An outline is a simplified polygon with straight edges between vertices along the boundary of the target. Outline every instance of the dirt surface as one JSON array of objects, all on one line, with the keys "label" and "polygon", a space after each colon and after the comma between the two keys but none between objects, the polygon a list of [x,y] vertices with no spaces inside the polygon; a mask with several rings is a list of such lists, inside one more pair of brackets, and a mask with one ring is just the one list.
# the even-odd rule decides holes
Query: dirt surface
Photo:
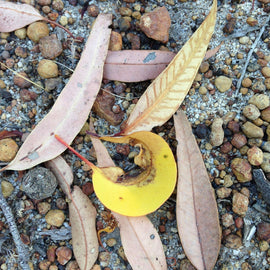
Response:
[{"label": "dirt surface", "polygon": [[[262,69],[269,66],[270,57],[269,48],[269,24],[264,25],[268,18],[269,7],[266,0],[254,3],[247,1],[219,1],[216,28],[208,49],[214,49],[223,42],[219,51],[202,65],[190,91],[182,105],[193,127],[211,181],[216,193],[222,231],[222,243],[219,257],[215,269],[269,269],[269,219],[267,200],[270,191],[268,183],[263,177],[269,177],[270,170],[264,167],[264,173],[260,170],[260,176],[255,176],[263,182],[263,188],[259,192],[256,179],[240,181],[232,170],[232,160],[238,157],[248,161],[252,174],[260,165],[251,165],[247,155],[248,150],[255,145],[265,153],[269,153],[265,145],[269,137],[268,130],[270,120],[264,112],[270,105],[258,110],[259,117],[252,121],[243,110],[255,94],[263,94],[269,99],[268,69]],[[35,86],[17,86],[14,82],[14,74],[4,68],[0,69],[0,130],[17,130],[24,133],[30,132],[34,127],[48,112],[74,70],[89,34],[96,10],[100,13],[112,13],[114,16],[112,29],[121,34],[123,42],[122,49],[131,49],[132,44],[128,37],[128,32],[140,39],[139,49],[156,49],[165,48],[177,53],[202,22],[208,13],[211,2],[202,0],[192,1],[137,1],[130,3],[123,1],[90,1],[93,9],[86,11],[82,19],[80,12],[84,1],[54,1],[63,3],[63,9],[56,10],[57,6],[49,3],[52,13],[58,14],[58,20],[65,16],[68,21],[67,26],[74,36],[85,38],[83,43],[74,43],[62,29],[49,26],[50,35],[56,34],[64,49],[62,53],[54,59],[59,71],[56,81],[49,81],[54,85],[49,92]],[[18,172],[6,171],[1,174],[1,180],[11,183],[11,193],[6,197],[15,217],[19,231],[30,252],[33,269],[76,269],[61,264],[61,260],[56,258],[44,268],[48,258],[48,251],[52,246],[72,248],[68,211],[64,194],[58,186],[52,196],[48,186],[48,197],[42,193],[38,199],[35,189],[35,199],[23,188],[22,179],[18,179]],[[37,67],[43,57],[36,44],[27,37],[21,39],[13,33],[7,36],[3,32],[0,36],[0,58],[2,62],[11,63],[11,68],[19,72],[24,71],[32,82],[45,86],[48,80],[42,78],[37,71]],[[180,243],[175,216],[175,193],[166,203],[149,217],[159,232],[167,259],[168,269],[193,269],[187,260]],[[138,14],[132,13],[136,11],[142,14],[147,11],[151,11],[158,6],[165,6],[169,12],[172,22],[167,43],[163,44],[145,36],[138,26]],[[74,171],[74,183],[82,187],[97,208],[97,230],[107,227],[109,212],[98,200],[92,190],[91,181],[91,173],[85,164],[67,150],[63,156]],[[113,232],[100,235],[104,247],[100,247],[100,253],[94,269],[132,269],[124,257],[118,227]],[[127,113],[146,88],[150,82],[125,84],[121,83],[104,81],[102,87],[117,95],[113,101],[115,110],[120,108],[124,113],[123,119],[127,119]],[[0,248],[0,261],[1,269],[18,269],[15,247],[2,213],[0,212],[1,221]],[[83,129],[74,141],[73,146],[88,159],[95,162],[95,155],[88,136]],[[126,150],[124,146],[117,149],[112,143],[105,143],[116,164],[126,167],[131,166],[127,155],[135,149]],[[111,134],[119,131],[120,126],[114,126],[93,112],[94,125],[98,134]],[[174,136],[173,119],[164,125],[153,130],[163,137],[170,145],[175,154],[176,142]],[[47,225],[45,215],[49,209],[58,209],[64,213],[64,220],[59,227]],[[218,118],[224,119],[220,132],[224,134],[224,139],[221,145],[214,145],[211,139],[215,130],[211,130],[212,123]],[[126,7],[131,11],[131,28],[120,32],[120,7]],[[264,132],[263,138],[244,133],[243,125],[247,122],[252,122]],[[217,78],[222,76],[230,78],[229,88],[222,92],[218,89]],[[247,69],[243,72],[249,51],[254,43],[256,45]],[[237,84],[242,73],[251,83],[237,88]],[[47,1],[30,1],[24,1],[37,7],[44,14],[41,4]],[[31,91],[29,101],[22,93],[22,88]],[[19,47],[27,51],[26,57],[14,50]],[[261,37],[256,41],[262,26],[266,26]],[[232,142],[234,135],[239,133],[245,137],[235,138],[236,142]],[[234,201],[235,194],[241,194],[239,203]],[[40,190],[45,191],[43,184],[33,179],[34,183],[41,185]],[[267,225],[264,231],[260,226],[261,222]],[[15,142],[20,146],[23,142],[18,138]],[[270,160],[264,153],[264,163]],[[31,170],[28,170],[27,182],[31,176]],[[241,212],[234,209],[240,206]],[[70,261],[76,260],[72,256]],[[6,165],[4,160],[1,165]]]}]

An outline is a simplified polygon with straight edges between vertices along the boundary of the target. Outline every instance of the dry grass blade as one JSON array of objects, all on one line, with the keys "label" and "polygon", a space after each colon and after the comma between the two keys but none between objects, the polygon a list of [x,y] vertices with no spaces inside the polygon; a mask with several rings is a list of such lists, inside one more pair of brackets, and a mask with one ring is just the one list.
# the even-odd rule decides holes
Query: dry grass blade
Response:
[{"label": "dry grass blade", "polygon": [[209,180],[208,174],[205,168],[201,153],[192,132],[191,127],[185,115],[182,111],[178,111],[177,115],[174,116],[174,120],[176,133],[176,138],[178,142],[177,150],[178,168],[177,206],[176,210],[178,230],[182,245],[187,256],[194,266],[200,270],[208,270],[213,269],[217,259],[220,247],[221,232],[219,222],[217,206],[213,189]]},{"label": "dry grass blade", "polygon": [[213,5],[209,14],[205,20],[168,66],[154,81],[147,89],[136,105],[130,116],[124,129],[120,134],[130,134],[131,132],[142,131],[150,131],[155,126],[164,124],[173,114],[176,111],[188,92],[193,81],[197,73],[199,67],[205,55],[206,50],[214,29],[216,19],[217,1],[214,0]]}]

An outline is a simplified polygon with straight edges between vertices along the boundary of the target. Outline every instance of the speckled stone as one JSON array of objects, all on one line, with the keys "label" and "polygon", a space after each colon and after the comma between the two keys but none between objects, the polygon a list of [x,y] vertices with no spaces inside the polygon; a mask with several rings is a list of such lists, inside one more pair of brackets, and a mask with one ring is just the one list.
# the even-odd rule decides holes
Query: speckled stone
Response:
[{"label": "speckled stone", "polygon": [[254,91],[261,92],[265,92],[266,88],[265,84],[264,83],[260,78],[259,80],[257,80],[254,84],[253,82],[252,89]]},{"label": "speckled stone", "polygon": [[263,162],[263,152],[259,147],[255,146],[254,146],[248,150],[247,153],[248,160],[251,165],[256,166],[260,166]]},{"label": "speckled stone", "polygon": [[64,212],[62,210],[54,209],[56,210],[51,210],[46,214],[45,219],[46,221],[49,225],[58,227],[62,226],[63,222],[64,222],[65,218]]},{"label": "speckled stone", "polygon": [[247,160],[246,159],[236,158],[232,160],[231,167],[231,168],[238,181],[242,183],[244,182],[248,182],[252,180],[251,166]]},{"label": "speckled stone", "polygon": [[220,76],[215,79],[215,85],[220,92],[223,93],[230,89],[232,84],[232,79],[225,76]]},{"label": "speckled stone", "polygon": [[223,199],[229,197],[232,191],[232,189],[230,188],[224,187],[222,187],[216,190],[216,191],[218,198]]},{"label": "speckled stone", "polygon": [[254,120],[260,117],[260,112],[258,108],[254,105],[252,104],[250,104],[246,106],[243,109],[243,115],[246,117],[250,120]]},{"label": "speckled stone", "polygon": [[241,193],[238,192],[234,193],[232,201],[233,205],[232,208],[233,212],[243,217],[246,213],[248,209],[249,199],[244,195]]},{"label": "speckled stone", "polygon": [[262,110],[266,108],[270,105],[270,101],[268,96],[264,94],[257,94],[253,96],[249,99],[248,103],[251,104],[255,105],[259,110]]},{"label": "speckled stone", "polygon": [[233,215],[229,213],[225,213],[227,214],[222,215],[221,220],[222,218],[222,225],[225,227],[231,227],[229,226],[234,225],[234,222]]},{"label": "speckled stone", "polygon": [[215,118],[213,122],[211,127],[210,142],[212,146],[219,146],[223,143],[224,135],[224,131],[222,127],[223,121],[222,119],[217,117],[218,118]]},{"label": "speckled stone", "polygon": [[235,249],[239,249],[242,245],[242,241],[241,237],[238,236],[233,234],[229,234],[225,239],[225,246],[228,248]]},{"label": "speckled stone", "polygon": [[109,50],[114,51],[118,51],[122,49],[122,38],[121,34],[117,33],[119,32],[112,31],[111,33],[109,46]]},{"label": "speckled stone", "polygon": [[18,146],[14,140],[10,138],[7,138],[0,140],[0,161],[6,162],[10,162],[15,156],[18,150]]},{"label": "speckled stone", "polygon": [[49,29],[46,23],[42,22],[35,22],[31,24],[30,24],[27,29],[27,34],[28,38],[35,42],[39,42],[40,38],[44,37],[49,35]]},{"label": "speckled stone", "polygon": [[246,145],[247,141],[246,137],[245,135],[240,133],[236,133],[235,135],[234,133],[232,140],[231,139],[231,144],[238,149],[239,149],[245,145]]},{"label": "speckled stone", "polygon": [[248,121],[242,125],[242,130],[247,137],[250,138],[261,138],[265,135],[264,134],[263,130],[259,127],[258,127],[252,123]]}]

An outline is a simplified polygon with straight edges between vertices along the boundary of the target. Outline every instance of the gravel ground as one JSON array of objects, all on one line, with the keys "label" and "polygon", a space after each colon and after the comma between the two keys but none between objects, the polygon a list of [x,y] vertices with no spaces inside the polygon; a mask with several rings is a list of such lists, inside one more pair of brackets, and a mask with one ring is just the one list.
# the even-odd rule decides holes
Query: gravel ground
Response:
[{"label": "gravel ground", "polygon": [[[209,46],[210,50],[223,43],[219,51],[202,65],[190,91],[182,105],[192,125],[216,194],[222,229],[222,244],[220,253],[215,269],[269,269],[270,256],[269,241],[270,220],[267,204],[269,189],[267,182],[260,192],[254,180],[250,178],[255,169],[263,168],[267,179],[270,171],[266,164],[254,165],[247,151],[255,145],[260,156],[255,158],[257,162],[264,155],[264,163],[269,162],[267,143],[270,118],[266,113],[269,106],[270,71],[264,68],[269,66],[270,57],[269,48],[269,24],[267,23],[262,36],[257,43],[243,77],[251,80],[243,82],[240,91],[237,91],[237,84],[247,60],[248,53],[259,34],[260,30],[268,18],[270,9],[266,0],[255,1],[254,10],[250,1],[218,1],[218,12],[215,32]],[[72,256],[68,266],[60,265],[61,261],[58,257],[46,268],[48,257],[48,250],[61,247],[72,249],[68,212],[64,194],[58,186],[51,197],[42,200],[30,196],[23,191],[17,172],[6,171],[1,174],[2,181],[11,182],[13,190],[7,200],[13,211],[21,235],[29,247],[33,269],[71,269]],[[73,43],[61,29],[50,27],[50,35],[55,32],[65,48],[61,55],[55,58],[60,72],[54,89],[48,92],[32,85],[28,90],[37,94],[26,103],[21,93],[21,88],[14,84],[14,74],[4,68],[0,69],[0,131],[4,129],[30,132],[34,127],[48,112],[72,73],[68,68],[75,69],[84,44]],[[211,2],[200,0],[195,1],[151,0],[132,3],[124,1],[89,1],[98,8],[100,13],[110,13],[114,15],[113,28],[119,32],[120,7],[124,6],[133,11],[150,11],[159,6],[164,6],[168,9],[172,22],[169,41],[166,46],[169,50],[177,52],[195,31],[208,13]],[[178,236],[175,215],[175,193],[166,203],[149,217],[159,232],[164,248],[169,269],[193,269],[186,259]],[[36,44],[27,38],[21,39],[13,33],[8,36],[0,34],[0,57],[3,62],[9,63],[15,60],[12,69],[25,72],[32,81],[43,86],[47,82],[38,75],[37,65],[44,58],[37,48]],[[102,242],[107,251],[100,246],[100,254],[94,269],[131,269],[123,254],[119,231],[116,227],[114,232],[102,235]],[[98,210],[97,225],[99,229],[107,226],[108,212],[91,191],[89,169],[74,156],[67,151],[63,156],[73,169],[75,178],[75,184],[82,186]],[[69,19],[68,29],[76,36],[83,37],[85,42],[94,18],[86,11],[82,20],[80,12],[82,0],[74,6],[75,1],[63,1],[64,8],[60,11],[53,10],[52,4],[48,4],[52,11]],[[0,211],[0,255],[1,269],[18,269],[15,247],[11,238],[2,213]],[[149,82],[122,85],[122,98],[116,97],[115,102],[126,113],[131,103],[143,93]],[[126,34],[130,32],[141,38],[140,49],[158,49],[162,44],[148,38],[135,26],[136,20],[132,17],[133,28],[123,32],[123,49],[130,49],[131,45]],[[95,160],[91,143],[82,131],[74,141],[74,147],[90,160]],[[173,121],[169,120],[163,127],[154,128],[154,131],[166,139],[175,153]],[[45,213],[50,209],[58,209],[64,213],[64,220],[59,228],[49,226],[45,219]],[[116,133],[120,126],[114,126],[93,113],[96,130],[99,134]],[[126,157],[129,153],[119,154],[124,149],[116,150],[112,144],[106,143],[117,165],[128,166]],[[262,109],[261,102],[257,102],[250,114],[242,112],[255,94],[262,94],[268,105]],[[242,181],[233,170],[232,161],[238,157],[242,159],[238,167],[246,172]],[[224,75],[231,80],[221,83],[230,87],[221,93],[215,79]],[[257,136],[252,133],[256,128],[252,127],[244,132],[246,122],[253,122],[263,132],[263,136]],[[223,119],[223,125],[217,130],[211,130],[212,123],[219,118]],[[211,139],[218,132],[224,135],[224,140],[218,145]],[[13,51],[18,47],[24,48],[28,52],[26,57],[21,57]],[[103,88],[114,88],[118,83],[104,82]],[[29,1],[24,2],[35,4],[46,1]],[[249,25],[246,20],[251,17],[254,24]],[[249,117],[259,112],[254,121]],[[248,160],[248,165],[243,165],[243,160]],[[17,139],[17,144],[21,146],[21,141]],[[33,177],[33,170],[28,171]]]}]

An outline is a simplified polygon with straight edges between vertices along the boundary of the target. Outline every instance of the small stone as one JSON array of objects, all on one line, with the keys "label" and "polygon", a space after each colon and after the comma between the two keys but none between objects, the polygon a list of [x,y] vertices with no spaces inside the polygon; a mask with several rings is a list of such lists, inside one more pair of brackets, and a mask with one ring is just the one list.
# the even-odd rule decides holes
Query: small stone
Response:
[{"label": "small stone", "polygon": [[44,59],[39,62],[37,70],[39,74],[42,78],[50,78],[57,77],[58,75],[58,66],[53,61]]},{"label": "small stone", "polygon": [[242,82],[242,86],[248,88],[252,85],[252,80],[251,82],[250,78],[244,78]]},{"label": "small stone", "polygon": [[56,257],[56,252],[55,254],[57,247],[58,246],[53,245],[51,246],[49,246],[47,250],[47,257],[50,262],[54,262]]},{"label": "small stone", "polygon": [[44,215],[51,209],[51,205],[47,202],[39,202],[37,205],[37,207],[39,214]]},{"label": "small stone", "polygon": [[248,17],[246,21],[248,25],[249,24],[251,26],[256,26],[258,24],[258,20],[252,17]]},{"label": "small stone", "polygon": [[42,270],[48,270],[50,265],[51,265],[51,262],[45,259],[46,260],[42,260],[38,265],[39,269]]},{"label": "small stone", "polygon": [[[75,261],[69,261],[67,264],[65,269],[68,270],[80,270],[78,263]],[[100,266],[99,265],[95,265],[90,269],[93,270],[101,270]],[[94,267],[97,266],[99,267]]]},{"label": "small stone", "polygon": [[122,38],[121,34],[117,33],[119,32],[112,31],[111,33],[109,46],[109,50],[114,51],[118,51],[122,49]]},{"label": "small stone", "polygon": [[255,95],[249,99],[248,103],[250,104],[254,104],[259,110],[262,110],[268,107],[269,107],[270,103],[269,97],[267,95],[263,94],[257,94]]},{"label": "small stone", "polygon": [[237,217],[235,220],[235,224],[236,228],[240,229],[241,228],[243,227],[244,223],[243,218],[241,217]]},{"label": "small stone", "polygon": [[262,162],[261,167],[264,171],[264,172],[269,173],[270,171],[270,153],[264,152],[263,155],[263,164]]},{"label": "small stone", "polygon": [[251,181],[252,179],[251,166],[246,159],[236,158],[232,160],[231,167],[232,171],[237,178],[238,181],[242,183]]},{"label": "small stone", "polygon": [[62,226],[63,222],[64,222],[65,218],[64,212],[62,210],[54,209],[56,210],[51,210],[46,214],[45,219],[46,221],[49,225],[58,227]]},{"label": "small stone", "polygon": [[267,108],[261,111],[261,118],[265,121],[270,122],[270,107],[267,107]]},{"label": "small stone", "polygon": [[118,250],[118,255],[125,261],[127,261],[126,255],[125,255],[123,247],[121,246]]},{"label": "small stone", "polygon": [[35,99],[39,96],[34,92],[30,91],[27,89],[22,89],[20,92],[20,97],[23,102],[27,102],[37,100]]},{"label": "small stone", "polygon": [[264,134],[263,130],[259,127],[258,127],[252,123],[248,121],[242,125],[242,130],[247,137],[250,138],[263,138]]},{"label": "small stone", "polygon": [[4,81],[0,79],[0,88],[2,89],[6,88],[6,85]]},{"label": "small stone", "polygon": [[223,93],[230,89],[232,84],[232,79],[225,76],[220,76],[215,79],[215,85],[220,92]]},{"label": "small stone", "polygon": [[241,265],[241,270],[252,270],[252,266],[247,262],[243,262]]},{"label": "small stone", "polygon": [[153,10],[152,12],[146,13],[140,18],[140,27],[141,29],[148,37],[161,42],[163,43],[167,43],[169,38],[169,30],[171,23],[171,21],[169,13],[165,6],[159,7]]},{"label": "small stone", "polygon": [[82,190],[84,194],[88,196],[92,194],[94,192],[93,185],[92,183],[88,182],[86,183],[82,186]]},{"label": "small stone", "polygon": [[20,39],[22,39],[22,40],[26,38],[26,28],[22,28],[15,30],[14,34]]},{"label": "small stone", "polygon": [[223,199],[229,197],[232,191],[232,189],[226,187],[222,187],[216,190],[216,191],[218,198]]},{"label": "small stone", "polygon": [[269,244],[270,242],[270,223],[262,222],[264,223],[259,223],[257,226],[257,236],[259,240],[263,240],[268,242]]},{"label": "small stone", "polygon": [[13,185],[10,182],[3,180],[1,181],[2,193],[5,198],[9,197],[12,193],[14,189]]},{"label": "small stone", "polygon": [[26,80],[27,79],[23,79],[25,78],[29,79],[27,74],[24,72],[20,72],[14,76],[13,80],[15,85],[16,85],[20,88],[28,88],[33,85],[32,84],[31,82]]},{"label": "small stone", "polygon": [[227,127],[234,133],[238,133],[240,130],[240,126],[239,122],[233,121],[229,121],[228,125]]},{"label": "small stone", "polygon": [[200,66],[199,70],[201,73],[205,73],[209,70],[209,66],[210,66],[208,62],[202,62]]},{"label": "small stone", "polygon": [[64,4],[62,0],[53,0],[52,4],[52,8],[58,11],[62,11],[64,7]]},{"label": "small stone", "polygon": [[141,13],[139,11],[136,11],[132,12],[132,17],[137,20],[140,20],[141,17]]},{"label": "small stone", "polygon": [[244,195],[238,192],[237,192],[235,193],[234,193],[232,201],[232,211],[240,216],[244,217],[248,209],[249,199]]},{"label": "small stone", "polygon": [[18,146],[15,141],[9,138],[5,138],[5,139],[0,140],[0,161],[6,162],[10,162],[15,156],[18,150]]},{"label": "small stone", "polygon": [[65,16],[61,16],[59,20],[59,22],[62,26],[66,26],[68,23],[68,18]]},{"label": "small stone", "polygon": [[109,252],[100,252],[99,255],[100,266],[104,267],[108,266],[111,258],[111,256]]},{"label": "small stone", "polygon": [[236,18],[233,18],[233,17],[229,19],[225,25],[223,29],[223,32],[226,33],[231,34],[234,30],[236,22]]},{"label": "small stone", "polygon": [[229,153],[232,149],[232,144],[230,142],[226,142],[222,145],[221,145],[220,149],[221,153],[225,154]]},{"label": "small stone", "polygon": [[243,115],[249,119],[250,120],[254,120],[260,117],[260,112],[258,108],[254,105],[252,104],[248,104],[250,105],[245,106],[243,110]]},{"label": "small stone", "polygon": [[126,35],[128,40],[131,44],[131,49],[134,50],[139,50],[140,48],[140,37],[138,35],[131,33],[129,33]]},{"label": "small stone", "polygon": [[238,236],[233,234],[229,234],[225,239],[225,246],[228,248],[235,249],[239,249],[242,245],[242,241],[241,237]]},{"label": "small stone", "polygon": [[40,38],[44,37],[49,35],[49,29],[46,23],[42,22],[35,22],[31,24],[30,24],[27,29],[27,34],[28,38],[37,43],[38,41],[39,43]]},{"label": "small stone", "polygon": [[26,58],[28,54],[26,48],[24,48],[20,46],[18,46],[17,48],[16,46],[15,53],[18,57],[25,58]]},{"label": "small stone", "polygon": [[268,242],[263,240],[264,241],[260,241],[259,246],[260,250],[263,252],[268,250],[269,249],[269,245]]},{"label": "small stone", "polygon": [[56,207],[61,210],[63,210],[67,209],[67,203],[65,199],[63,198],[57,198],[56,201]]},{"label": "small stone", "polygon": [[223,215],[222,216],[222,223],[224,227],[231,227],[229,226],[234,225],[234,221],[233,216],[232,214],[227,213]]},{"label": "small stone", "polygon": [[71,259],[72,255],[72,250],[69,248],[65,246],[63,246],[56,249],[56,251],[57,261],[62,265],[64,265]]},{"label": "small stone", "polygon": [[63,50],[61,42],[59,40],[55,34],[50,35],[52,36],[47,36],[40,39],[39,42],[39,48],[43,57],[51,60],[56,58],[57,57],[61,54]]},{"label": "small stone", "polygon": [[246,145],[247,141],[246,136],[244,134],[236,133],[235,135],[234,133],[232,140],[231,139],[231,144],[238,149],[239,149],[245,145]]},{"label": "small stone", "polygon": [[209,135],[210,131],[208,127],[204,124],[198,124],[196,127],[195,131],[194,132],[196,136],[200,139],[206,139]]},{"label": "small stone", "polygon": [[55,89],[60,86],[62,82],[60,78],[48,78],[50,79],[45,79],[45,89],[48,93],[49,92]]},{"label": "small stone", "polygon": [[261,71],[263,76],[266,78],[269,78],[270,76],[270,68],[268,67],[263,67]]},{"label": "small stone", "polygon": [[206,95],[208,91],[206,87],[202,86],[199,88],[199,93],[202,95]]},{"label": "small stone", "polygon": [[254,166],[260,166],[263,162],[263,154],[262,150],[258,147],[256,146],[254,146],[248,150],[247,155],[249,163]]},{"label": "small stone", "polygon": [[129,8],[121,6],[119,9],[119,14],[120,12],[121,16],[129,16],[130,17],[132,13],[132,10]]},{"label": "small stone", "polygon": [[222,127],[223,121],[222,119],[217,117],[218,118],[215,118],[213,122],[211,127],[210,142],[212,146],[219,146],[223,143],[224,135],[224,131]]},{"label": "small stone", "polygon": [[263,81],[259,79],[259,80],[255,82],[252,86],[252,90],[255,92],[264,92],[266,89],[266,87]]},{"label": "small stone", "polygon": [[239,43],[242,44],[248,44],[249,40],[250,40],[248,36],[244,36],[239,38]]},{"label": "small stone", "polygon": [[97,5],[92,4],[88,6],[87,11],[89,16],[93,17],[97,17],[99,14],[99,9]]},{"label": "small stone", "polygon": [[130,20],[129,22],[128,18],[124,17],[125,18],[120,18],[118,21],[118,25],[121,32],[123,32],[127,31],[130,27]]},{"label": "small stone", "polygon": [[109,238],[106,242],[106,244],[110,247],[111,247],[115,246],[117,242],[115,238]]}]

